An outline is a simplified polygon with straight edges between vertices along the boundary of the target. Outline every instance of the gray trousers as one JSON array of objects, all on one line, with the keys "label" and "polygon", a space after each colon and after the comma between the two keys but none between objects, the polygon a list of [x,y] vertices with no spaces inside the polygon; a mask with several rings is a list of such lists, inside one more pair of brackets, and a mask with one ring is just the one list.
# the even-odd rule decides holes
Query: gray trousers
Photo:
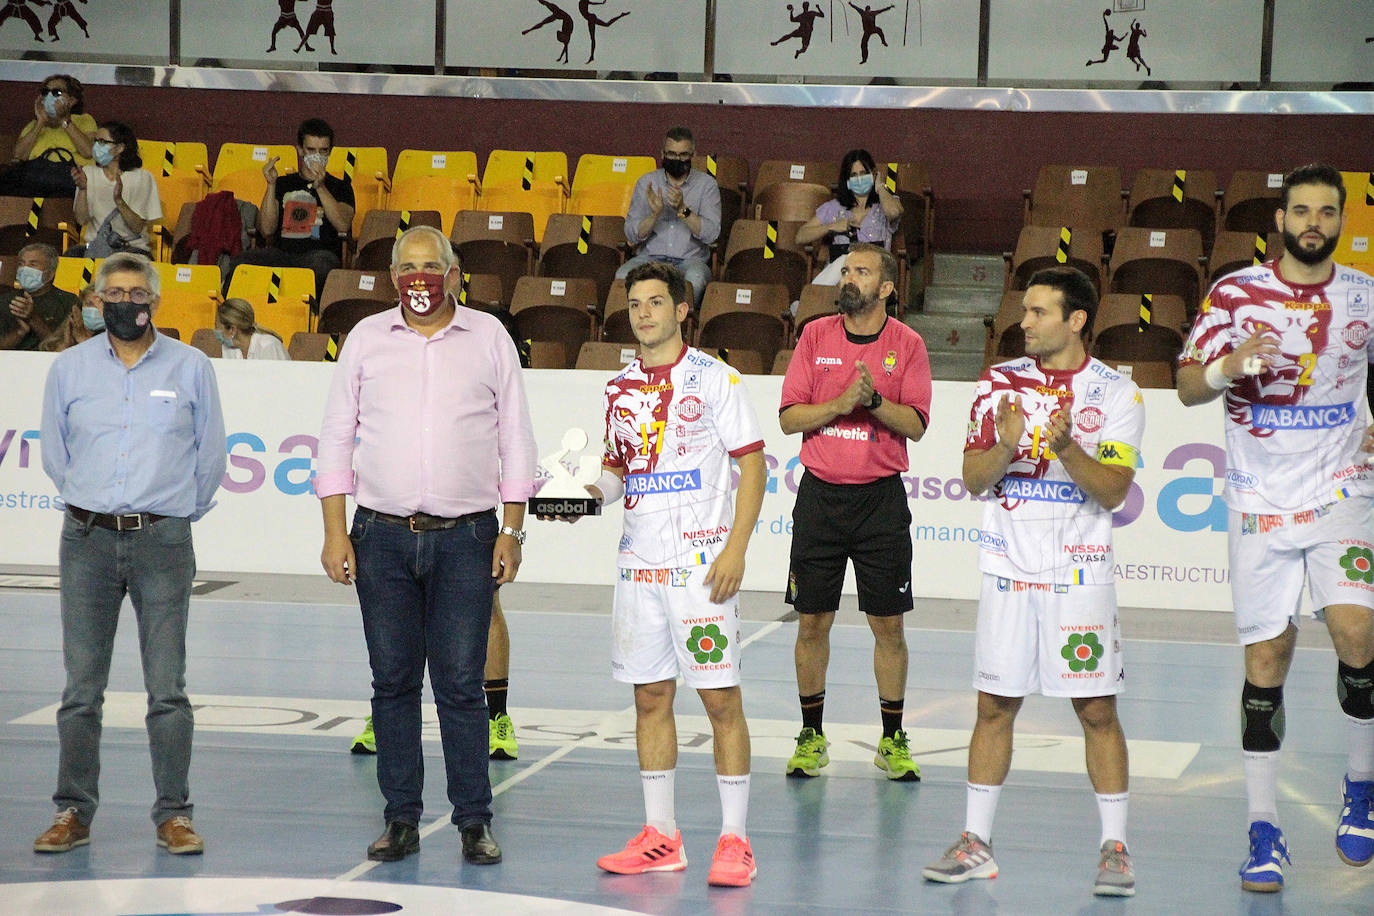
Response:
[{"label": "gray trousers", "polygon": [[90,824],[98,805],[99,755],[103,706],[117,624],[124,595],[130,596],[136,616],[147,701],[146,723],[157,799],[151,813],[155,825],[177,815],[191,816],[188,778],[194,717],[185,690],[185,644],[190,594],[196,569],[189,519],[168,518],[139,530],[118,532],[84,524],[67,514],[60,542],[60,588],[64,663],[67,679],[57,717],[60,751],[57,789],[52,798],[59,809],[74,807],[81,824]]}]

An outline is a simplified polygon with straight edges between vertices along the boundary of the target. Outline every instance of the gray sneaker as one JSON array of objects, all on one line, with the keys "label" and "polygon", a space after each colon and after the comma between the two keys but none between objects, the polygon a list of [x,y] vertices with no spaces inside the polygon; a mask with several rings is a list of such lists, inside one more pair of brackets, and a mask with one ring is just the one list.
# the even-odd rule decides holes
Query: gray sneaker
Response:
[{"label": "gray sneaker", "polygon": [[1102,845],[1098,874],[1092,892],[1098,896],[1133,896],[1135,892],[1135,880],[1130,856],[1123,843],[1115,840],[1108,840]]},{"label": "gray sneaker", "polygon": [[974,878],[995,878],[998,874],[998,867],[994,860],[991,847],[976,834],[964,831],[956,843],[949,848],[940,859],[925,867],[921,874],[927,880],[945,883],[962,883]]}]

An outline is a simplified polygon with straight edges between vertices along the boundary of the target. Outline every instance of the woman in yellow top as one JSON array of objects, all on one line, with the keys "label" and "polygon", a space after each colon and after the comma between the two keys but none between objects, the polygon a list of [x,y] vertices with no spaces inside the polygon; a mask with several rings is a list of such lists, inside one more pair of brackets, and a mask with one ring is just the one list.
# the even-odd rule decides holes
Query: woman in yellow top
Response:
[{"label": "woman in yellow top", "polygon": [[56,74],[44,80],[34,101],[34,118],[20,132],[13,150],[13,158],[17,160],[38,159],[49,149],[60,148],[71,152],[80,166],[91,162],[92,146],[97,127],[95,119],[84,111],[84,91],[79,81],[70,75]]}]

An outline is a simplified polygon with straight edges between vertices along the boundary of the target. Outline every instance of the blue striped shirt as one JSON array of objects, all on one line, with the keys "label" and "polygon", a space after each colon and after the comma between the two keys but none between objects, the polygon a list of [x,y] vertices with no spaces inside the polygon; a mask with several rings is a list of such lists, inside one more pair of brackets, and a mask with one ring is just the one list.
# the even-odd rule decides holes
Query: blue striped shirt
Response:
[{"label": "blue striped shirt", "polygon": [[61,352],[50,369],[45,386],[41,427],[42,464],[66,503],[95,512],[117,514],[143,512],[197,520],[209,510],[226,469],[226,438],[215,375],[209,359],[200,351],[159,334],[133,368],[126,367],[114,351],[106,333]]}]

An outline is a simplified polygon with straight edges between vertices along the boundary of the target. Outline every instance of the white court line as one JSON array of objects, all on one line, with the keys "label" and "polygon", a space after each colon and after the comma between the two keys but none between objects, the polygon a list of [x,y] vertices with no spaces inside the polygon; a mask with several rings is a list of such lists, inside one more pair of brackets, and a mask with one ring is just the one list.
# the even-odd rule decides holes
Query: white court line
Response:
[{"label": "white court line", "polygon": [[[573,743],[561,746],[548,755],[497,784],[492,789],[493,799],[576,750],[586,739],[579,739]],[[336,881],[351,881],[363,876],[382,863],[366,860],[350,870],[336,877]],[[419,836],[424,839],[434,834],[451,822],[452,808],[446,813],[420,829]],[[781,621],[772,621],[744,639],[741,645],[741,651],[750,644],[768,635],[781,626]],[[608,725],[614,720],[633,714],[635,708],[633,702],[630,706],[606,716],[601,725]]]}]

